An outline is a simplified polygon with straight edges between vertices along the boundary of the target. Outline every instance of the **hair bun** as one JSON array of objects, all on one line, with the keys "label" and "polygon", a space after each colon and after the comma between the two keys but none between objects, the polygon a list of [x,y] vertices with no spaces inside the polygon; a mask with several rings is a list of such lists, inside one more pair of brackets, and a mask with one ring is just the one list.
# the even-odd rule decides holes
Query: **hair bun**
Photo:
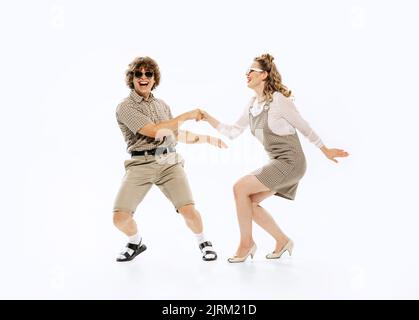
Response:
[{"label": "hair bun", "polygon": [[261,57],[264,59],[268,60],[270,64],[271,63],[272,63],[274,59],[275,58],[271,55],[267,53],[265,55],[264,53]]}]

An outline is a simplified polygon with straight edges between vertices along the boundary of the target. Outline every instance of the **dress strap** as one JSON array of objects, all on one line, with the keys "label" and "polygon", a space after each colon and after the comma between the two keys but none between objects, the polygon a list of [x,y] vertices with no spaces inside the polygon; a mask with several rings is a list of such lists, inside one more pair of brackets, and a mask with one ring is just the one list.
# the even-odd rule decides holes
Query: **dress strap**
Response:
[{"label": "dress strap", "polygon": [[250,110],[254,104],[255,100],[256,100],[256,96],[254,96],[251,100],[248,106],[248,111],[249,115],[251,115],[251,111]]}]

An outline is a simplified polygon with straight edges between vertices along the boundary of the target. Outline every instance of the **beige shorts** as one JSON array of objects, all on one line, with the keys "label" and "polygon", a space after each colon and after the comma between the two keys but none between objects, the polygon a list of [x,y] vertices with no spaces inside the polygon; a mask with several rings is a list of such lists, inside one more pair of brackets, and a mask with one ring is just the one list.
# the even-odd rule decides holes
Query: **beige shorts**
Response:
[{"label": "beige shorts", "polygon": [[125,161],[124,164],[126,172],[114,203],[113,212],[118,211],[134,213],[138,205],[143,199],[153,184],[157,185],[174,206],[176,210],[186,205],[194,203],[187,178],[183,168],[185,162],[178,153],[170,153],[159,156],[150,155],[142,156],[135,156]]}]

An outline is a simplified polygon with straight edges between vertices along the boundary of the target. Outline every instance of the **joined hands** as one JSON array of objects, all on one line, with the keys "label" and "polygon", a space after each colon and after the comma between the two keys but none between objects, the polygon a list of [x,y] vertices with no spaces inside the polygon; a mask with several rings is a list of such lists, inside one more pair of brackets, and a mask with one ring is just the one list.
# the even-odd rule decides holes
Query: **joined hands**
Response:
[{"label": "joined hands", "polygon": [[[197,135],[192,143],[207,143],[211,145],[215,146],[219,148],[227,148],[228,146],[220,139],[219,138],[207,135]],[[190,120],[201,121],[205,121],[209,122],[211,118],[211,116],[205,111],[201,109],[197,108],[197,109],[192,110],[187,113],[187,118]]]},{"label": "joined hands", "polygon": [[207,112],[201,109],[197,108],[197,109],[192,110],[188,112],[188,118],[189,120],[202,121],[200,120],[208,121],[209,115]]}]

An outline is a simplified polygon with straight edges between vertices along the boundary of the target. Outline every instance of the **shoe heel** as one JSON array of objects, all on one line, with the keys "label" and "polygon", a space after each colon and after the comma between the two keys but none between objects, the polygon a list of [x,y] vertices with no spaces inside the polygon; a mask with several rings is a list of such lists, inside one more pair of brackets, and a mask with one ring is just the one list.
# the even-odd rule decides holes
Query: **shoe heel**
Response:
[{"label": "shoe heel", "polygon": [[290,257],[292,254],[294,244],[295,243],[291,242],[287,250],[289,254]]},{"label": "shoe heel", "polygon": [[254,256],[257,248],[256,244],[255,243],[251,249],[250,253],[249,253],[251,257],[252,260]]}]

